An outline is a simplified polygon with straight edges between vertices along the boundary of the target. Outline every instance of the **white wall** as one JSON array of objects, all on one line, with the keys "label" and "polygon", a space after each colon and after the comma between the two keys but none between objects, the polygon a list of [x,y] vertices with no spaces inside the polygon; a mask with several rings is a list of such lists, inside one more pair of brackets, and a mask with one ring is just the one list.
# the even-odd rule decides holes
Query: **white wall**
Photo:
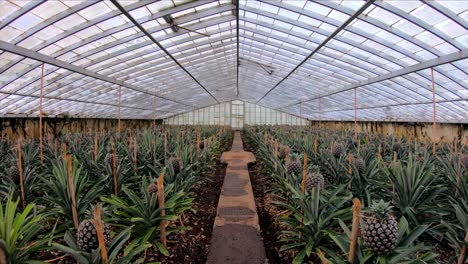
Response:
[{"label": "white wall", "polygon": [[[170,118],[164,119],[164,124],[173,125],[181,125],[185,124],[192,125],[233,125],[238,128],[240,128],[244,125],[253,125],[257,124],[270,125],[301,125],[305,126],[311,123],[307,120],[285,113],[268,108],[237,100],[231,102],[223,103],[216,105],[177,115]],[[235,109],[243,106],[243,111],[236,111],[235,115],[231,115],[232,109],[232,105],[235,105]],[[241,119],[242,124],[238,124]]]}]

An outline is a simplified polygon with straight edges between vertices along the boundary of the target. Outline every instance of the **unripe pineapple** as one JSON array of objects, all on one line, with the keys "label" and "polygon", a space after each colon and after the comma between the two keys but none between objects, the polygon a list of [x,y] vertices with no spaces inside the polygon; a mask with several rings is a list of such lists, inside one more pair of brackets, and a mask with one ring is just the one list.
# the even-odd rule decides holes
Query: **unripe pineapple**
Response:
[{"label": "unripe pineapple", "polygon": [[333,150],[332,153],[335,158],[338,158],[345,154],[345,148],[343,144],[339,143],[335,143],[333,146]]},{"label": "unripe pineapple", "polygon": [[204,141],[205,140],[200,140],[199,145],[199,149],[204,149],[205,146]]},{"label": "unripe pineapple", "polygon": [[389,202],[385,203],[382,199],[378,203],[374,201],[370,209],[370,214],[365,219],[365,223],[362,229],[362,237],[367,248],[377,255],[386,255],[392,252],[398,242],[398,224],[394,216],[390,214],[391,207]]},{"label": "unripe pineapple", "polygon": [[[113,154],[114,153],[110,152],[106,154],[104,161],[106,166],[114,167],[113,166]],[[118,156],[116,156],[116,164],[118,164],[119,163]]]},{"label": "unripe pineapple", "polygon": [[150,183],[147,188],[147,191],[150,193],[156,193],[157,191],[157,184],[155,183]]},{"label": "unripe pineapple", "polygon": [[468,169],[468,154],[462,154],[460,158],[461,161],[461,165],[467,169]]},{"label": "unripe pineapple", "polygon": [[397,153],[399,152],[401,148],[401,144],[398,142],[394,142],[392,145],[392,150],[393,152],[397,152]]},{"label": "unripe pineapple", "polygon": [[[91,252],[93,250],[98,248],[99,246],[97,231],[95,224],[93,220],[85,220],[79,225],[78,232],[78,245],[80,249],[87,252]],[[103,235],[106,245],[108,245],[110,241],[110,230],[109,226],[105,223],[101,221],[103,228]]]},{"label": "unripe pineapple", "polygon": [[359,172],[361,173],[365,171],[365,161],[361,158],[355,158],[353,161],[354,165]]},{"label": "unripe pineapple", "polygon": [[182,160],[179,158],[174,156],[169,159],[169,163],[170,163],[173,169],[174,173],[174,174],[178,174],[181,170],[182,166]]},{"label": "unripe pineapple", "polygon": [[286,146],[281,144],[281,145],[278,146],[278,158],[280,159],[284,159],[286,158],[288,151],[289,153],[289,148]]},{"label": "unripe pineapple", "polygon": [[296,154],[291,154],[290,157],[289,163],[287,165],[287,174],[290,175],[300,175],[302,172],[302,166],[300,156]]},{"label": "unripe pineapple", "polygon": [[10,167],[9,171],[9,175],[12,181],[16,184],[18,184],[20,181],[20,172],[18,166],[13,165],[15,166]]},{"label": "unripe pineapple", "polygon": [[310,193],[314,187],[319,186],[321,191],[325,186],[325,181],[323,175],[320,173],[319,168],[319,167],[315,165],[312,167],[312,171],[307,175],[306,182],[306,188]]}]

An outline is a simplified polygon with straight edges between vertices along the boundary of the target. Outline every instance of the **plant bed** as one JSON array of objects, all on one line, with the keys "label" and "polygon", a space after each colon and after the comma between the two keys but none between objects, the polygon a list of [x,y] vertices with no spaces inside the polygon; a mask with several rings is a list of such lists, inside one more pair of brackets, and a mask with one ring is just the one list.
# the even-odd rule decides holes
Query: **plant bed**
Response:
[{"label": "plant bed", "polygon": [[181,217],[182,221],[185,226],[190,226],[191,230],[179,232],[172,236],[168,237],[169,242],[168,247],[170,255],[166,257],[159,252],[151,249],[146,252],[145,260],[150,261],[159,261],[162,263],[179,263],[202,264],[206,262],[212,232],[215,218],[217,213],[217,206],[226,171],[226,165],[217,160],[215,167],[212,172],[212,180],[206,182],[198,186],[193,189],[194,196],[193,211],[189,211]]},{"label": "plant bed", "polygon": [[[277,207],[272,204],[273,198],[270,193],[271,189],[271,183],[269,177],[263,173],[263,163],[258,159],[254,164],[249,165],[249,173],[255,199],[257,211],[259,219],[259,223],[267,257],[268,263],[273,264],[291,263],[293,257],[291,253],[279,251],[282,244],[279,240],[281,236],[281,232],[284,228],[278,219],[280,212]],[[244,141],[244,147],[245,151],[252,152],[254,153],[254,151],[243,135]]]}]

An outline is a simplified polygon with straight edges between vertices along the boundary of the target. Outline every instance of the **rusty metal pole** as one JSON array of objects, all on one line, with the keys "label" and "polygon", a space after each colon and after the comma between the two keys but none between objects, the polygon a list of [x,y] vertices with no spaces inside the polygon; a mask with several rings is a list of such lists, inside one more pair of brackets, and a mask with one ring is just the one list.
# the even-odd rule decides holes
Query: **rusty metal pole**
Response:
[{"label": "rusty metal pole", "polygon": [[433,67],[431,67],[431,71],[432,87],[433,105],[433,133],[432,137],[433,145],[433,156],[437,155],[436,154],[436,135],[437,131],[436,122],[436,105],[435,88],[434,75],[434,71]]},{"label": "rusty metal pole", "polygon": [[40,90],[39,109],[39,131],[40,151],[40,157],[41,165],[43,165],[43,133],[42,120],[43,110],[42,106],[43,96],[43,88],[44,72],[44,68],[45,64],[43,62],[42,66],[41,81],[40,86]]},{"label": "rusty metal pole", "polygon": [[121,88],[123,87],[119,86],[118,97],[118,138],[120,138],[121,128]]},{"label": "rusty metal pole", "polygon": [[354,139],[357,140],[357,89],[358,88],[354,89]]},{"label": "rusty metal pole", "polygon": [[153,127],[153,129],[156,129],[156,120],[157,116],[156,111],[157,107],[156,102],[156,96],[154,96],[154,100],[153,104],[154,110]]}]

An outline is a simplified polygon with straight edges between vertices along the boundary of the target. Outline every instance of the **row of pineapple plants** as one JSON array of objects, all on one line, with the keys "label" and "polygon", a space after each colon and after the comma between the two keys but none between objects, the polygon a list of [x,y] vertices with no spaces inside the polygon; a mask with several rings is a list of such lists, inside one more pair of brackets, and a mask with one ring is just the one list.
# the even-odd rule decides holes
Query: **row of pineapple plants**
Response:
[{"label": "row of pineapple plants", "polygon": [[[432,144],[426,141],[375,134],[355,134],[351,132],[337,131],[313,127],[279,127],[255,126],[244,129],[248,142],[255,150],[257,158],[264,164],[264,173],[272,176],[271,191],[276,200],[275,205],[284,212],[281,217],[284,229],[281,239],[283,246],[281,250],[290,252],[295,255],[294,262],[299,263],[308,261],[320,263],[347,263],[350,250],[353,198],[359,198],[364,210],[360,215],[360,237],[357,242],[355,263],[464,263],[465,259],[462,252],[466,252],[468,228],[468,147],[458,142],[451,144],[438,144],[433,155]],[[306,170],[303,176],[305,154],[307,158]],[[441,257],[437,255],[446,251]]]},{"label": "row of pineapple plants", "polygon": [[[99,248],[96,221],[93,216],[97,208],[101,211],[102,231],[107,251],[108,263],[144,263],[144,251],[151,250],[160,251],[160,254],[169,255],[169,249],[160,241],[161,221],[167,221],[167,236],[189,228],[190,223],[182,224],[181,215],[191,209],[194,195],[192,188],[210,180],[210,172],[221,152],[228,144],[233,135],[226,127],[206,126],[201,127],[158,127],[154,129],[130,130],[124,132],[64,134],[56,138],[48,136],[43,139],[43,153],[41,161],[39,141],[30,139],[17,142],[0,141],[0,263],[36,263],[40,256],[55,257],[58,262],[66,256],[72,257],[80,263],[101,263],[103,255]],[[163,177],[164,207],[161,209],[156,182],[159,177]]]}]

